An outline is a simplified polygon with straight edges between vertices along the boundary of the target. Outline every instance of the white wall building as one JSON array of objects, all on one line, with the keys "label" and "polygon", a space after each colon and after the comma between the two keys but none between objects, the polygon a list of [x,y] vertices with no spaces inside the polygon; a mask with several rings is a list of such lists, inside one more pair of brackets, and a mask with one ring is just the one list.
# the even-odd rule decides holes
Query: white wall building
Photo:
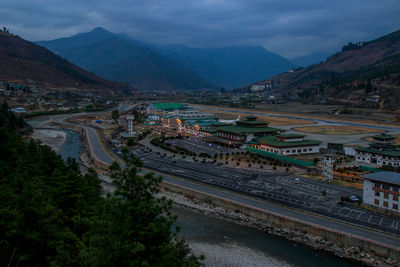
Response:
[{"label": "white wall building", "polygon": [[319,153],[320,146],[321,142],[313,140],[304,140],[305,135],[289,134],[280,134],[282,135],[270,136],[265,136],[256,138],[248,144],[254,148],[281,155],[289,155],[306,154]]},{"label": "white wall building", "polygon": [[396,138],[390,135],[383,134],[373,136],[373,141],[370,145],[370,147],[365,147],[355,148],[356,154],[355,152],[356,161],[362,163],[367,163],[378,167],[385,166],[390,166],[395,168],[400,167],[400,150],[398,146],[394,145],[394,140]]},{"label": "white wall building", "polygon": [[393,172],[381,171],[383,172],[378,172],[364,175],[360,176],[364,178],[363,187],[363,202],[366,204],[378,207],[392,211],[400,213],[399,205],[400,187],[400,174]]},{"label": "white wall building", "polygon": [[129,134],[133,134],[135,133],[134,128],[134,121],[135,117],[132,115],[130,115],[126,117],[128,126],[128,132]]}]

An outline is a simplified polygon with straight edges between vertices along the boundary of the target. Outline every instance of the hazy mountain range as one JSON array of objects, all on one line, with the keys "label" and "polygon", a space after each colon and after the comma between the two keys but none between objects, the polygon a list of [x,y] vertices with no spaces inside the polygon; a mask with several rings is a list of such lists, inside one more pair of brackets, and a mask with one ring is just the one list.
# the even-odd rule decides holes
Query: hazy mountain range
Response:
[{"label": "hazy mountain range", "polygon": [[182,45],[159,46],[146,43],[135,39],[125,34],[114,34],[100,27],[86,33],[82,33],[66,38],[62,38],[50,41],[41,41],[36,43],[60,55],[75,64],[108,79],[126,82],[137,88],[145,90],[170,89],[206,89],[223,87],[228,88],[240,87],[258,80],[275,75],[288,70],[295,65],[279,55],[269,52],[261,46],[249,46],[206,48],[193,48]]}]

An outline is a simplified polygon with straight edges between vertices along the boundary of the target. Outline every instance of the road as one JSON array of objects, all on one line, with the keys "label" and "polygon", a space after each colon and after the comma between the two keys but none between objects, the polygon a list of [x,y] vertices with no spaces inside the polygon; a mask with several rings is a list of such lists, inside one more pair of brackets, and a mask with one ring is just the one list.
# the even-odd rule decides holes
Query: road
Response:
[{"label": "road", "polygon": [[[179,170],[186,172],[190,175],[196,174],[196,172],[188,163],[183,163],[183,166],[179,166],[173,167],[179,171],[171,175],[166,174],[162,171],[152,170],[154,172],[162,175],[165,181],[174,184],[182,186],[208,194],[212,195],[260,209],[276,213],[309,223],[311,223],[360,237],[366,239],[372,239],[378,242],[399,248],[400,238],[395,236],[375,231],[365,228],[358,227],[354,225],[331,219],[313,214],[307,213],[298,209],[289,208],[281,205],[267,202],[250,197],[245,195],[222,189],[223,184],[219,184],[219,188],[209,184],[199,183],[195,181],[181,178],[176,176],[183,176]],[[94,128],[84,125],[79,125],[87,131],[88,137],[93,153],[97,159],[106,164],[111,164],[114,160],[102,146],[99,140],[99,137]],[[218,181],[217,177],[223,177],[225,172],[216,171],[215,167],[208,167],[201,166],[197,172],[201,175],[197,178],[205,178],[210,180]],[[74,115],[63,115],[61,116],[55,116],[54,120],[61,123],[66,123],[64,120]],[[156,169],[159,168],[168,171],[167,167],[174,166],[166,161],[161,168],[157,166],[152,166]],[[237,174],[230,174],[231,178],[235,175],[245,176],[252,175],[249,173],[242,173],[238,172]],[[283,177],[288,180],[282,182],[290,188],[290,177]],[[328,189],[328,194],[333,195],[334,187],[331,193]],[[157,161],[153,160],[149,166]],[[316,191],[320,191],[319,187]],[[214,174],[209,172],[215,172]]]},{"label": "road", "polygon": [[[240,194],[220,189],[207,185],[176,177],[176,175],[167,175],[164,173],[153,170],[153,172],[157,173],[163,176],[164,180],[170,183],[182,186],[202,192],[224,198],[228,200],[239,202],[249,206],[258,208],[267,211],[273,212],[294,218],[306,222],[311,223],[353,235],[355,235],[365,239],[372,239],[378,242],[399,248],[400,238],[395,236],[375,231],[365,228],[358,227],[350,224],[307,213],[297,209],[293,209],[259,200]],[[89,139],[93,141],[90,145],[99,147],[93,149],[93,153],[99,153],[96,155],[106,163],[111,164],[114,160],[103,148],[98,140],[98,136],[94,130],[88,130]]]}]

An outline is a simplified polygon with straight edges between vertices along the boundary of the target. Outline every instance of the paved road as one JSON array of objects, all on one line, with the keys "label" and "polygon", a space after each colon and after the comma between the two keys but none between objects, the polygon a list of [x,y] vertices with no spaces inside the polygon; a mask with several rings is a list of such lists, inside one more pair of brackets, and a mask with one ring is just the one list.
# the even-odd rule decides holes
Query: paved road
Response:
[{"label": "paved road", "polygon": [[[333,229],[361,237],[367,239],[371,239],[395,247],[399,247],[400,242],[400,238],[382,233],[340,222],[321,217],[320,217],[297,210],[288,208],[257,200],[238,194],[189,181],[168,175],[162,174],[165,181],[190,188],[202,192],[224,198],[268,211],[270,211],[301,220],[307,222],[316,224]],[[94,141],[98,138],[94,130],[93,131],[89,130],[88,132],[90,140],[94,140],[92,144],[100,146],[92,151],[97,151],[102,160],[107,163],[111,163],[114,161],[105,151],[99,152],[103,149],[99,142]]]},{"label": "paved road", "polygon": [[[190,188],[202,192],[213,195],[261,209],[277,213],[307,222],[316,224],[333,229],[361,237],[367,239],[372,239],[379,242],[399,248],[400,238],[382,233],[344,223],[302,212],[303,211],[288,208],[270,203],[261,201],[235,193],[219,189],[209,186],[178,178],[174,176],[162,174],[165,181]],[[93,153],[104,163],[111,164],[114,160],[104,149],[99,142],[99,138],[95,130],[88,126],[81,126],[88,131],[87,132],[92,148]],[[56,119],[60,122],[70,116],[61,116]]]}]

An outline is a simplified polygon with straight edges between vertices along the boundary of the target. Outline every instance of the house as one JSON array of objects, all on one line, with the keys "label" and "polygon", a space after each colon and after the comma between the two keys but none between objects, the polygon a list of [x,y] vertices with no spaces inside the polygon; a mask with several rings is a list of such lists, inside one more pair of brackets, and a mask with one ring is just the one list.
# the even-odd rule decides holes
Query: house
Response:
[{"label": "house", "polygon": [[373,136],[373,141],[369,147],[363,147],[355,148],[355,153],[356,161],[362,163],[367,163],[379,167],[384,166],[388,166],[396,168],[400,166],[400,150],[398,146],[394,145],[394,141],[395,137],[382,133],[383,134]]},{"label": "house", "polygon": [[241,146],[245,143],[251,141],[253,138],[265,136],[280,134],[283,130],[275,128],[269,127],[267,122],[263,121],[257,120],[257,117],[249,116],[244,120],[236,121],[236,125],[230,125],[218,127],[216,129],[217,131],[216,136],[209,137],[208,141],[224,145],[233,146]]},{"label": "house", "polygon": [[378,207],[392,211],[396,212],[400,212],[399,207],[400,185],[400,174],[393,172],[383,171],[369,174],[361,175],[364,179],[363,186],[363,202],[366,204]]},{"label": "house", "polygon": [[282,134],[274,136],[264,136],[256,138],[246,144],[253,148],[281,155],[291,155],[306,154],[319,153],[320,146],[321,142],[313,140],[304,140],[305,135],[291,134]]}]

